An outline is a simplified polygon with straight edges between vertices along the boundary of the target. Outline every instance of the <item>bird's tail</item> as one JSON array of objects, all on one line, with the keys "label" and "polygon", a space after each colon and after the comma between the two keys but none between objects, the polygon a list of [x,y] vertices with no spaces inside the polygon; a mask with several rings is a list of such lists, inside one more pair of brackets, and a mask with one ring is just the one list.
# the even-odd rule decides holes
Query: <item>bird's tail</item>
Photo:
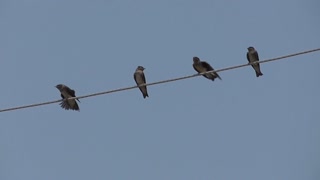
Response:
[{"label": "bird's tail", "polygon": [[78,111],[80,111],[80,109],[77,103],[75,101],[74,107],[71,109]]},{"label": "bird's tail", "polygon": [[223,79],[217,74],[219,73],[215,73],[215,76],[219,78],[221,80]]},{"label": "bird's tail", "polygon": [[63,100],[60,104],[61,107],[67,110],[73,110],[80,111],[78,104],[75,102],[75,105],[74,103],[73,107],[65,100]]},{"label": "bird's tail", "polygon": [[262,76],[264,74],[260,71],[256,71],[256,77]]}]

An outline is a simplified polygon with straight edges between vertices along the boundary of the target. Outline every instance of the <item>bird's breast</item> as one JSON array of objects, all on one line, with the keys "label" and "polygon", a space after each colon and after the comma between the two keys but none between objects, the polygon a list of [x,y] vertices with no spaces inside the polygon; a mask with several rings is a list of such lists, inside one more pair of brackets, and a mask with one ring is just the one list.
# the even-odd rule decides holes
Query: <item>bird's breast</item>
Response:
[{"label": "bird's breast", "polygon": [[204,66],[199,65],[195,65],[195,68],[200,72],[206,72],[207,71],[206,68],[202,67]]},{"label": "bird's breast", "polygon": [[253,53],[249,53],[249,61],[252,62],[257,61],[255,58],[254,54]]}]

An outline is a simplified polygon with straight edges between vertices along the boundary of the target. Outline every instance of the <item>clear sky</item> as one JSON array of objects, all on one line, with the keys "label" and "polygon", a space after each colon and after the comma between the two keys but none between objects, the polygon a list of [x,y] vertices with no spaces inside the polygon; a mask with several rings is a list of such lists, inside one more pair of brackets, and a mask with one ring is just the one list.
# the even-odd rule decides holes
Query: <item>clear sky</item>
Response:
[{"label": "clear sky", "polygon": [[[137,89],[79,100],[80,112],[63,110],[58,104],[0,113],[0,180],[86,180],[90,179],[135,180],[205,180],[209,179],[232,180],[320,180],[320,153],[320,84],[319,79],[320,51],[276,62],[261,64],[262,77],[256,78],[252,66],[219,73],[223,80],[210,81],[201,77],[148,87],[149,97],[145,100]],[[192,57],[196,56],[208,62],[216,69],[246,63],[247,46],[254,46],[258,51],[261,60],[320,47],[320,2],[315,0],[273,0],[263,1],[245,0],[241,1],[233,0],[124,0],[120,1],[112,0],[0,0],[0,62],[1,92],[0,109],[60,99],[60,93],[54,86],[62,82],[76,91],[76,95],[82,95],[135,85],[133,74],[138,65],[144,66],[147,82],[151,82],[193,74]]]}]

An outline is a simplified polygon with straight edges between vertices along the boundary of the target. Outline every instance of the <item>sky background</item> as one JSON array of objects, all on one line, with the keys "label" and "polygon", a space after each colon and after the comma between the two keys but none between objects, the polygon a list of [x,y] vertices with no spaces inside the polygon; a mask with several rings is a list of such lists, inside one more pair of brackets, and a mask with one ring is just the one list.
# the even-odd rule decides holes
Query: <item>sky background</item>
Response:
[{"label": "sky background", "polygon": [[[80,100],[80,112],[63,110],[57,103],[38,107],[0,113],[0,180],[85,180],[89,179],[136,180],[205,180],[209,179],[230,180],[320,180],[320,84],[319,79],[320,51],[276,62],[261,64],[262,77],[257,78],[251,66],[219,73],[222,79],[213,82],[201,77],[148,87],[149,98],[144,99],[138,89],[109,94]],[[196,56],[208,62],[216,69],[247,63],[246,54],[248,46],[255,46],[262,60],[320,47],[320,2],[315,0],[271,0],[265,1],[243,0],[163,0],[159,1],[145,0],[91,0],[0,0],[0,62],[1,92],[0,109],[60,99],[60,93],[54,86],[62,82],[76,91],[77,96],[135,85],[133,74],[138,65],[144,66],[147,82],[153,82],[197,73],[192,68],[192,57]]]}]

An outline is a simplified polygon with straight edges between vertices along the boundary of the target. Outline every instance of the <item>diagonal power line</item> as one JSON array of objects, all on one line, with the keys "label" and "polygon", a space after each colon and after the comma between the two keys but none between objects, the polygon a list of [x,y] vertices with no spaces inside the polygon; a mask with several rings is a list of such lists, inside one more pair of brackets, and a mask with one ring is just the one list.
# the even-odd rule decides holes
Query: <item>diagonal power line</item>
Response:
[{"label": "diagonal power line", "polygon": [[[181,77],[164,80],[146,84],[141,86],[149,86],[166,83],[191,78],[205,74],[215,72],[219,72],[226,71],[243,67],[248,66],[252,64],[256,64],[258,62],[253,62],[255,63],[250,63],[234,66],[229,67],[203,73],[190,75]],[[87,95],[69,98],[67,99],[76,99],[76,98],[80,99],[85,98],[102,95],[105,94],[113,93],[133,89],[139,87],[137,86],[129,86],[131,87],[120,88],[112,90],[101,92],[91,94]],[[287,55],[274,58],[265,60],[259,61],[260,64],[275,61],[301,55],[318,51],[320,51],[320,48],[316,48],[318,49],[314,49],[301,52]],[[4,109],[0,109],[0,112],[11,111],[28,108],[56,103],[63,101],[62,100],[62,99],[59,100],[51,101],[41,103],[26,105],[20,106]]]}]

